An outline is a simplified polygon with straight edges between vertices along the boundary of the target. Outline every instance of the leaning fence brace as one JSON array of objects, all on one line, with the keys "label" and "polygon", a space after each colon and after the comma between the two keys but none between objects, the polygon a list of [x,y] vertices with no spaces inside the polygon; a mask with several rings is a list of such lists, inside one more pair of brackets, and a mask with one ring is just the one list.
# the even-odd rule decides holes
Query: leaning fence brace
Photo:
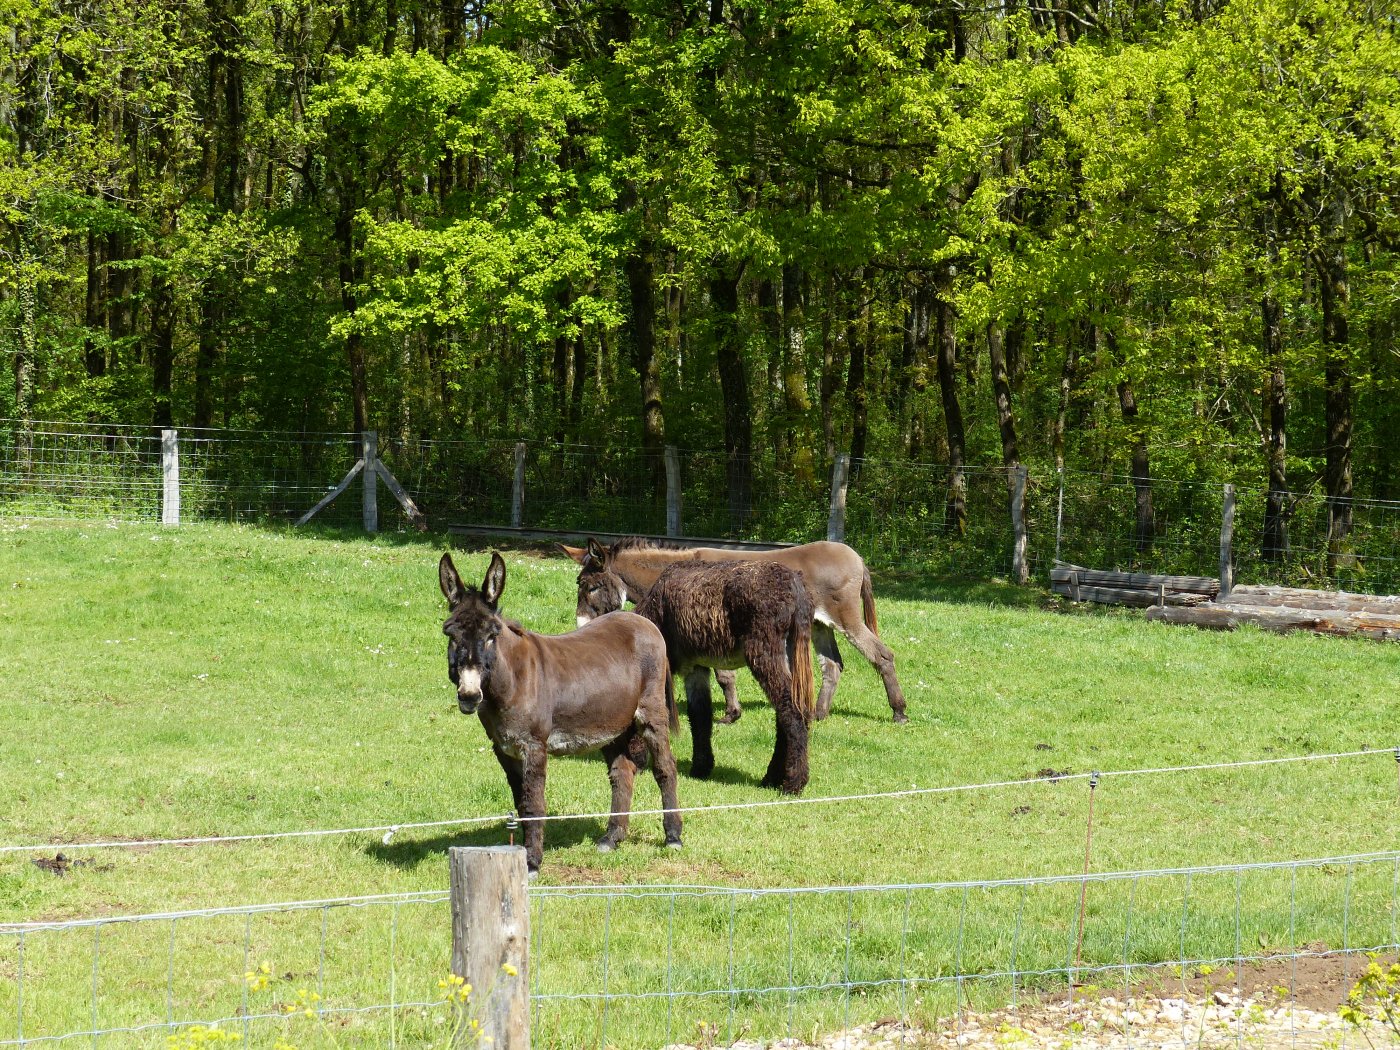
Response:
[{"label": "leaning fence brace", "polygon": [[[214,1024],[271,1041],[332,1024],[342,1044],[437,1045],[458,1019],[487,1023],[495,994],[529,991],[529,1014],[540,1045],[655,1047],[703,1035],[717,1045],[846,1029],[894,1016],[934,1030],[959,1031],[970,1013],[1016,1004],[1028,995],[1038,1004],[1085,995],[1086,984],[1127,999],[1149,981],[1168,992],[1211,967],[1221,988],[1250,966],[1292,995],[1302,960],[1334,957],[1347,983],[1367,965],[1362,952],[1396,950],[1400,887],[1400,850],[1302,860],[983,880],[788,888],[666,885],[526,887],[523,865],[472,901],[478,937],[493,945],[492,912],[514,931],[513,955],[491,954],[462,1013],[438,988],[453,956],[449,893],[427,892],[74,920],[0,931],[0,1046],[86,1039],[104,1046],[149,1045],[153,1036]],[[1224,1034],[1248,1037],[1246,1015],[1219,1009]],[[1202,1032],[1182,1029],[1183,1045],[1199,1045]],[[1081,896],[1089,901],[1082,931],[1075,920]]]}]

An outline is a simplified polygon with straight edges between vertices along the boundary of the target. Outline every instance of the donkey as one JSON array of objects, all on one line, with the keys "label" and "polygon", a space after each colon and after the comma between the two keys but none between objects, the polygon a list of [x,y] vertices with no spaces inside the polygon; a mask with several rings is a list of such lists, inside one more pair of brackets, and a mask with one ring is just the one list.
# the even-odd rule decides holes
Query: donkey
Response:
[{"label": "donkey", "polygon": [[[822,684],[814,715],[818,721],[827,717],[844,666],[833,631],[839,631],[879,670],[896,723],[907,722],[905,699],[895,671],[894,654],[879,636],[870,572],[857,552],[845,544],[825,541],[768,551],[741,551],[716,548],[684,548],[628,536],[608,548],[591,539],[586,549],[559,545],[564,552],[585,569],[607,567],[619,577],[628,597],[638,601],[668,565],[697,559],[712,562],[774,562],[802,572],[815,606],[811,633],[822,667]],[[731,675],[727,683],[717,674],[726,697],[726,721],[737,719],[739,710]]]},{"label": "donkey", "polygon": [[498,606],[506,575],[505,561],[495,552],[480,589],[464,585],[448,553],[439,562],[439,583],[451,611],[442,629],[448,640],[449,678],[456,687],[459,709],[465,715],[478,714],[508,781],[517,813],[523,818],[527,868],[533,876],[542,861],[543,820],[545,778],[547,755],[574,755],[601,749],[608,764],[613,800],[606,831],[597,846],[606,853],[626,839],[635,773],[649,758],[662,796],[665,843],[679,849],[682,823],[677,808],[677,771],[668,736],[679,724],[665,642],[653,623],[632,613],[606,617],[562,636],[539,635],[501,617]]},{"label": "donkey", "polygon": [[[712,729],[713,719],[709,689],[710,670],[748,666],[776,710],[777,736],[774,753],[760,785],[798,795],[808,781],[808,727],[814,708],[815,685],[808,649],[811,640],[812,602],[800,572],[772,563],[722,563],[684,562],[667,568],[637,605],[636,613],[654,623],[664,636],[672,672],[684,676],[693,749],[691,775],[706,779],[713,771]],[[585,568],[580,572],[577,614],[581,623],[607,622],[625,601],[625,588],[616,574],[605,568]]]}]

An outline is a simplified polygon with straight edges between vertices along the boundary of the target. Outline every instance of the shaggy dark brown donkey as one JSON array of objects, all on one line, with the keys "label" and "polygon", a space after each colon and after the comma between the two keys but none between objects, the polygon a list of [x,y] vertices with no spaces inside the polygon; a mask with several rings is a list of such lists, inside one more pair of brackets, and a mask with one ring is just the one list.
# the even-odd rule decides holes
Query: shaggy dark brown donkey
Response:
[{"label": "shaggy dark brown donkey", "polygon": [[[683,548],[660,545],[631,536],[607,548],[591,539],[587,548],[560,547],[586,570],[592,567],[607,567],[619,576],[630,600],[639,600],[668,565],[696,560],[712,562],[773,562],[801,572],[815,605],[811,633],[822,667],[822,685],[816,705],[815,719],[827,717],[844,664],[833,632],[840,631],[881,674],[895,723],[907,722],[906,704],[895,670],[894,654],[879,637],[873,591],[869,572],[858,552],[844,544],[824,541],[771,551],[740,551],[711,548]],[[726,699],[726,722],[737,718],[740,710],[730,674],[727,682],[718,674]]]},{"label": "shaggy dark brown donkey", "polygon": [[[747,665],[776,710],[777,736],[774,753],[761,784],[797,795],[808,781],[808,725],[813,712],[815,687],[809,651],[813,604],[800,573],[778,564],[685,562],[667,568],[637,605],[637,613],[657,625],[664,636],[672,671],[684,677],[693,745],[691,774],[704,779],[713,771],[712,721],[709,680],[710,668],[732,670]],[[579,621],[609,620],[625,599],[625,588],[618,576],[606,568],[585,569],[579,574]]]},{"label": "shaggy dark brown donkey", "polygon": [[608,762],[612,793],[611,816],[598,848],[611,851],[626,837],[635,773],[650,755],[664,810],[663,825],[667,846],[680,847],[682,821],[678,812],[676,764],[668,740],[678,721],[664,639],[651,621],[631,613],[607,617],[562,636],[537,635],[503,619],[497,609],[506,574],[504,561],[495,552],[480,590],[463,584],[448,553],[439,562],[440,585],[452,612],[442,628],[448,639],[449,678],[457,688],[459,709],[467,716],[477,712],[508,780],[516,810],[523,819],[528,871],[537,872],[542,857],[543,823],[544,793],[547,756],[577,754],[600,749]]}]

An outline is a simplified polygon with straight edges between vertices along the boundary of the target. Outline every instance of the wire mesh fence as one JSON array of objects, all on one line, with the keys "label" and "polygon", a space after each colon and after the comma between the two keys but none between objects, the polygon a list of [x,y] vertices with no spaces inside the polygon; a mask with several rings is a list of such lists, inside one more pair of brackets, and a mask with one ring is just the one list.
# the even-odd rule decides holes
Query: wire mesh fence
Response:
[{"label": "wire mesh fence", "polygon": [[[386,437],[379,455],[431,522],[501,527],[515,524],[552,531],[664,534],[669,523],[666,454],[631,447],[489,440],[404,440]],[[1024,508],[1030,575],[1043,580],[1056,559],[1095,568],[1214,577],[1219,567],[1222,485],[1155,478],[1145,487],[1126,475],[1030,468]],[[843,521],[845,538],[877,569],[983,578],[1013,575],[1012,473],[1004,467],[963,467],[868,458],[851,463]],[[0,422],[0,517],[161,521],[163,468],[160,431],[137,427]],[[1285,526],[1283,542],[1265,542],[1266,489],[1244,485],[1237,488],[1233,554],[1237,581],[1393,593],[1400,590],[1400,503],[1354,498],[1342,506],[1316,490],[1279,494]],[[186,520],[293,522],[336,488],[362,454],[358,435],[182,429],[178,434],[181,516]],[[706,450],[673,450],[681,535],[799,543],[827,535],[833,482],[828,468],[788,462],[769,449],[741,459]],[[346,527],[360,523],[359,498],[354,487],[319,513],[317,521]],[[408,523],[393,499],[382,499],[385,528]]]},{"label": "wire mesh fence", "polygon": [[[1363,953],[1396,951],[1400,851],[1285,862],[966,882],[791,888],[639,886],[530,888],[530,982],[534,1045],[632,1048],[806,1039],[895,1017],[926,1031],[957,1030],[972,1013],[1098,994],[1200,996],[1202,975],[1220,971],[1214,986],[1227,988],[1257,967],[1281,1004],[1296,1000],[1298,966],[1307,960],[1332,959],[1344,991],[1368,963]],[[250,1045],[311,1042],[324,1030],[341,1046],[446,1045],[455,1012],[439,990],[451,957],[451,925],[446,893],[420,893],[0,927],[0,1046],[78,1040],[109,1047],[144,1046],[197,1024],[237,1033]],[[1202,1036],[1182,1023],[1181,1045],[1202,1045]],[[1068,1024],[1059,1045],[1074,1046],[1079,1033]]]}]

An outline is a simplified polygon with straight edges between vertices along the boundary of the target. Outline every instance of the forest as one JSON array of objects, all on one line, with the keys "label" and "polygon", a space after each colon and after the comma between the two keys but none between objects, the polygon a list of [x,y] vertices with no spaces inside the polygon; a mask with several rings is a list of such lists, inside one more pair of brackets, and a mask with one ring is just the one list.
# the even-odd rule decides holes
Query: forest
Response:
[{"label": "forest", "polygon": [[1354,500],[1400,500],[1400,148],[1400,11],[1392,0],[175,0],[0,0],[0,340],[10,381],[0,386],[0,414],[21,434],[33,419],[306,432],[375,429],[404,438],[513,437],[635,448],[723,449],[731,501],[744,498],[758,450],[796,479],[822,479],[835,453],[946,465],[955,524],[963,469],[978,465],[1099,470],[1131,477],[1149,530],[1153,479],[1240,481],[1268,491],[1263,552],[1284,548],[1290,492],[1323,493],[1344,537]]}]

